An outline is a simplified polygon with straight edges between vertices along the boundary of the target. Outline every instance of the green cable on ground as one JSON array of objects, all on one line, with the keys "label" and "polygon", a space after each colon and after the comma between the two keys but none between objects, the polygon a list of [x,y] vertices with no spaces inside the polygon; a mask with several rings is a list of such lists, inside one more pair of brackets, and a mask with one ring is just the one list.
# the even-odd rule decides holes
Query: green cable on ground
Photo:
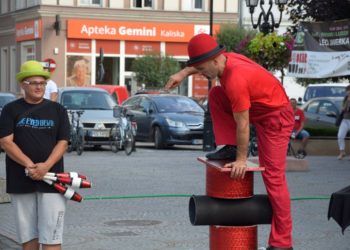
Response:
[{"label": "green cable on ground", "polygon": [[[184,197],[190,197],[193,195],[187,194],[145,194],[143,195],[135,195],[115,196],[87,196],[83,199],[86,200],[105,200],[124,199],[133,199],[152,198],[165,198]],[[292,201],[307,200],[329,200],[331,196],[307,196],[305,197],[299,197],[291,198]]]}]

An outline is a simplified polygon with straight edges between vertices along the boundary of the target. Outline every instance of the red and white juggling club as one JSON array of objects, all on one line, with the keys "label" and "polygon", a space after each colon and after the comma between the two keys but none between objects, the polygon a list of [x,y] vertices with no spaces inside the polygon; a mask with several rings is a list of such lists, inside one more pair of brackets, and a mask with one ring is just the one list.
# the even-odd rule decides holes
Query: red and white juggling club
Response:
[{"label": "red and white juggling club", "polygon": [[83,179],[87,179],[87,177],[76,172],[67,172],[57,173],[49,172],[45,174],[48,176],[61,177],[74,178],[78,178],[76,177]]},{"label": "red and white juggling club", "polygon": [[64,186],[63,184],[57,183],[47,179],[43,179],[43,181],[44,181],[50,185],[51,185],[66,198],[74,201],[81,202],[83,198],[81,198],[83,197],[72,189],[72,188]]},{"label": "red and white juggling club", "polygon": [[44,175],[44,179],[51,180],[55,182],[58,182],[70,185],[70,186],[78,188],[91,188],[91,182],[85,179],[80,178],[76,177],[77,178],[62,177],[56,176],[58,177]]}]

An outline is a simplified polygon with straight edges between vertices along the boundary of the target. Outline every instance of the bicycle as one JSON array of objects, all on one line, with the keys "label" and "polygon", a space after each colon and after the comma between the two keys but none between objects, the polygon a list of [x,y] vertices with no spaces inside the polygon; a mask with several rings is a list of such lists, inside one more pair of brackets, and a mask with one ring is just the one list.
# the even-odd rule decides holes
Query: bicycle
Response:
[{"label": "bicycle", "polygon": [[248,152],[248,156],[250,155],[254,156],[258,156],[258,146],[256,134],[256,130],[254,126],[252,124],[250,127],[250,136]]},{"label": "bicycle", "polygon": [[117,119],[117,123],[113,125],[110,131],[110,143],[111,151],[115,153],[124,148],[126,155],[130,155],[135,149],[135,139],[137,128],[136,122],[130,120],[133,115],[127,114],[127,109],[123,107],[117,106],[114,109],[114,115]]},{"label": "bicycle", "polygon": [[304,159],[306,156],[306,152],[304,152],[306,151],[299,149],[296,153],[292,145],[291,140],[295,139],[295,135],[292,134],[291,138],[288,144],[287,156],[293,156],[298,159]]},{"label": "bicycle", "polygon": [[[83,128],[80,124],[80,119],[81,115],[85,112],[83,110],[80,110],[76,111],[68,111],[71,117],[70,132],[70,140],[68,145],[67,152],[71,152],[76,149],[77,155],[81,155],[84,149],[84,132]],[[77,117],[74,116],[77,115]]]}]

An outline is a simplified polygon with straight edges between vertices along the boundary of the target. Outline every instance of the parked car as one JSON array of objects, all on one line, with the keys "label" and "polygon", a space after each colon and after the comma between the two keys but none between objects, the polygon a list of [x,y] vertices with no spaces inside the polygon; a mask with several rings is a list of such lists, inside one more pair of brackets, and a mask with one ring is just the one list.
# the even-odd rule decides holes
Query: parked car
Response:
[{"label": "parked car", "polygon": [[348,83],[324,83],[320,84],[312,84],[308,85],[305,91],[303,99],[303,103],[304,103],[313,98],[324,97],[344,97],[346,94],[346,87],[350,84]]},{"label": "parked car", "polygon": [[16,98],[17,97],[13,94],[8,92],[0,92],[0,113],[1,115],[1,111],[4,106],[8,103],[15,100]]},{"label": "parked car", "polygon": [[101,84],[95,84],[97,85],[92,85],[92,87],[99,88],[106,90],[115,100],[118,105],[121,105],[129,96],[127,88],[124,86],[115,85]]},{"label": "parked car", "polygon": [[159,149],[177,144],[188,145],[199,145],[203,143],[203,134],[204,112],[203,108],[196,102],[188,97],[178,95],[164,94],[157,95],[155,94],[140,94],[129,98],[122,105],[128,109],[128,111],[132,113],[134,119],[137,123],[136,141],[151,141],[155,143],[155,148]]},{"label": "parked car", "polygon": [[319,98],[315,98],[310,100],[304,104],[301,108],[304,112],[306,119],[305,123],[305,127],[320,128],[336,128],[335,123],[336,119],[339,115],[344,97],[321,97]]},{"label": "parked car", "polygon": [[68,87],[59,89],[58,101],[69,110],[85,110],[80,119],[84,132],[84,145],[92,145],[96,146],[105,145],[109,145],[109,136],[111,127],[117,123],[117,118],[113,117],[113,108],[117,105],[115,101],[107,91],[98,88],[82,87]]}]

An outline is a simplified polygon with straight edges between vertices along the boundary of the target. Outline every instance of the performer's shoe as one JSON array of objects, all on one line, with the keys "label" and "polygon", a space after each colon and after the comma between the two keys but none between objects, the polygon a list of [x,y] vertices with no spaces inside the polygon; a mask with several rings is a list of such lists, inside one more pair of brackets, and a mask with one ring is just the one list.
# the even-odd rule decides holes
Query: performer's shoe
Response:
[{"label": "performer's shoe", "polygon": [[293,247],[287,248],[282,248],[270,246],[265,249],[267,250],[293,250]]},{"label": "performer's shoe", "polygon": [[210,160],[235,160],[236,158],[236,153],[237,147],[233,145],[225,145],[225,146],[218,150],[214,152],[206,154],[206,158]]}]

